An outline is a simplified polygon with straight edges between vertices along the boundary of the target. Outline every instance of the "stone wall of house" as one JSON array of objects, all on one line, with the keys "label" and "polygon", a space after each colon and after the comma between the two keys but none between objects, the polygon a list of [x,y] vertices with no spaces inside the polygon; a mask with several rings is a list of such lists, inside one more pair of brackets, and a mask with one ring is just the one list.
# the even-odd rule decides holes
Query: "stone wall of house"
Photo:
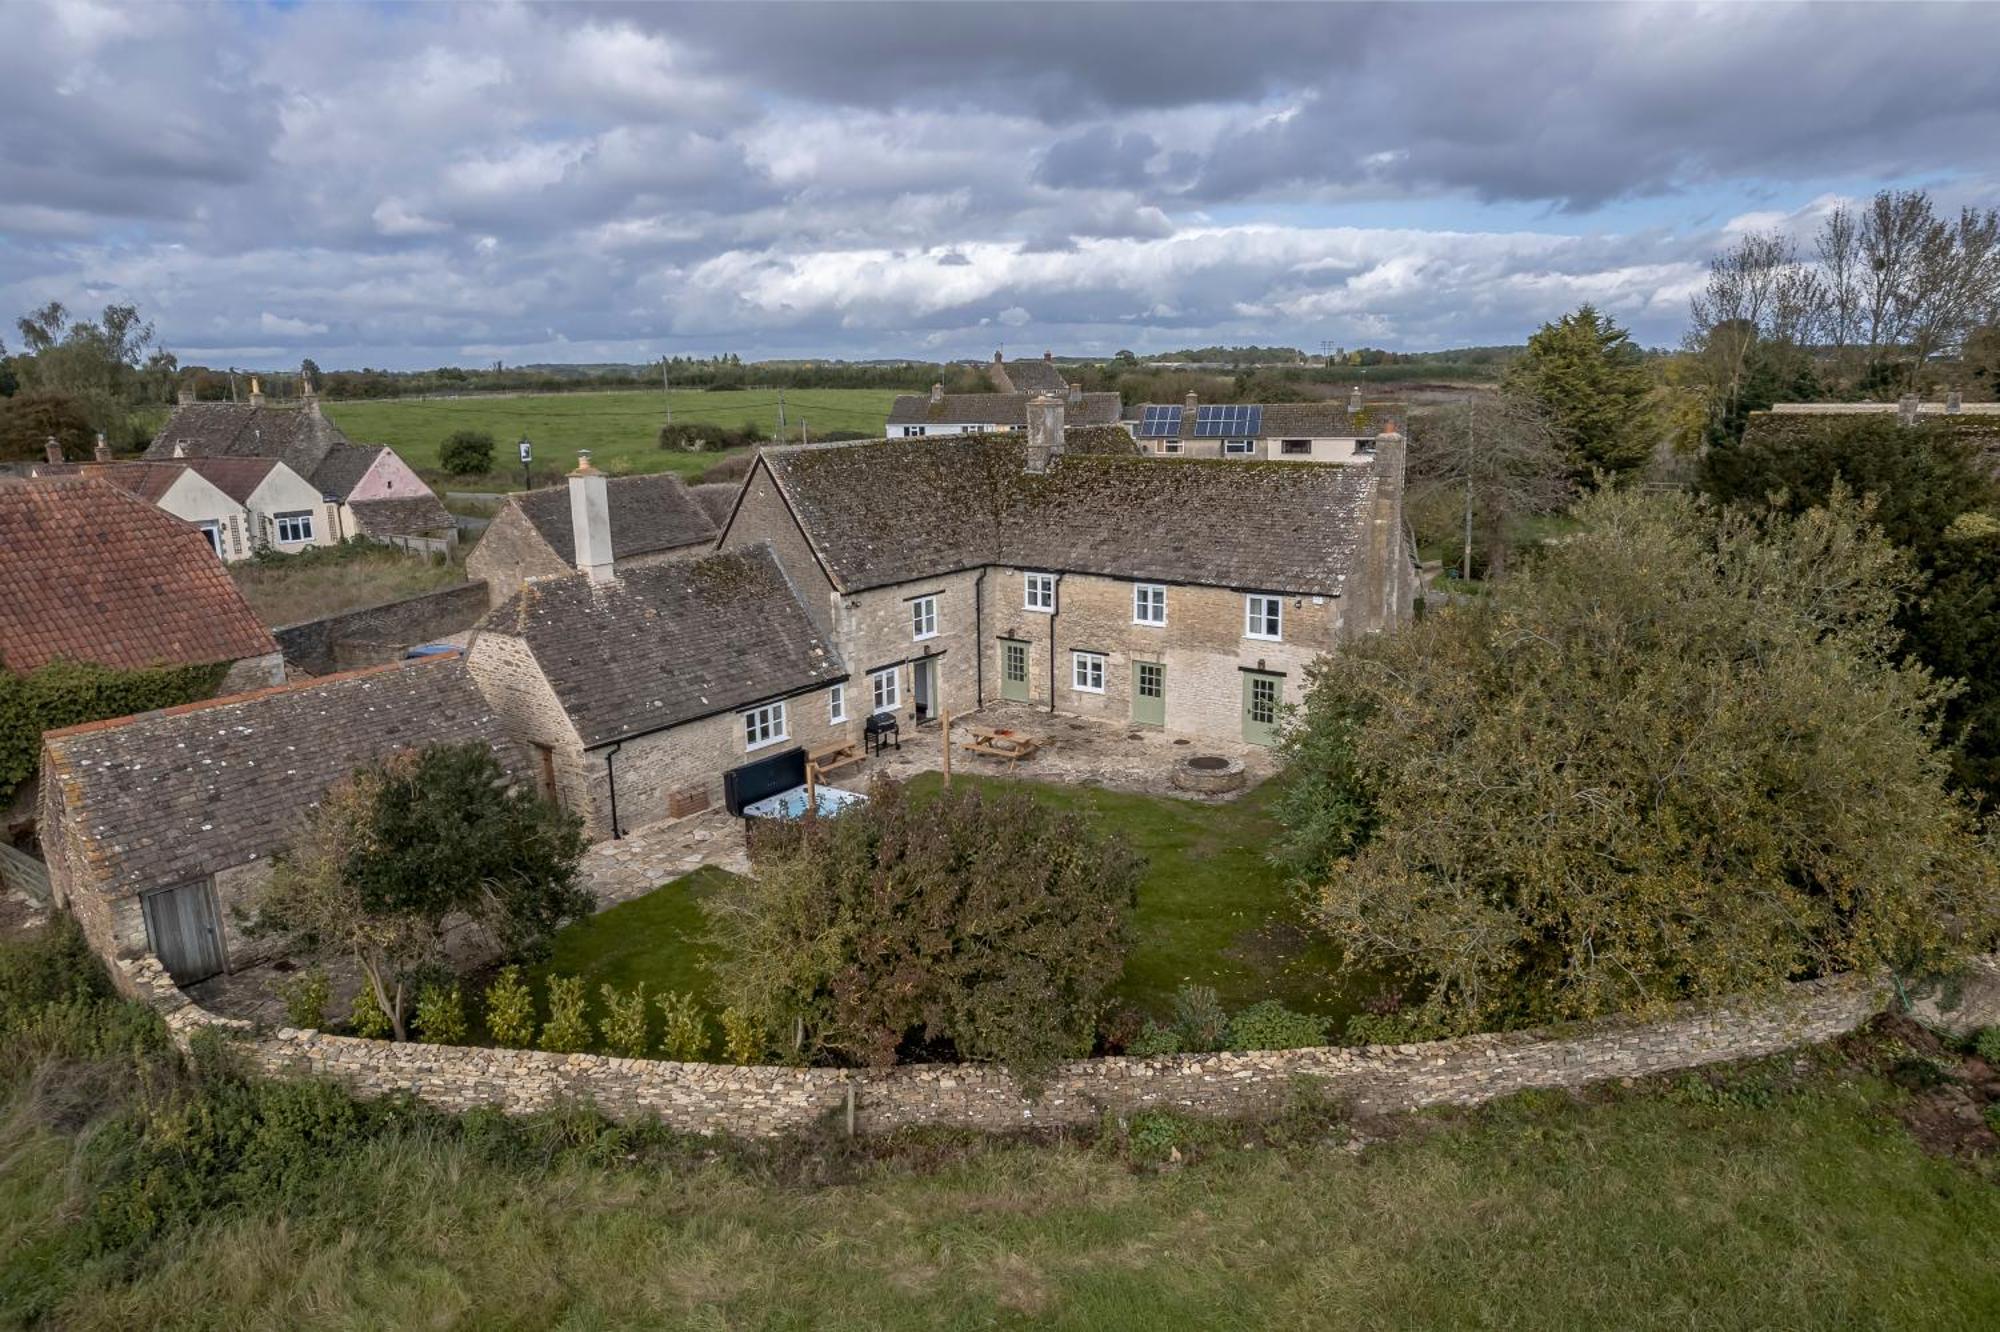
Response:
[{"label": "stone wall of house", "polygon": [[[587,830],[594,840],[610,836],[609,817],[593,811],[588,761],[576,730],[523,639],[488,629],[475,633],[467,647],[466,664],[472,680],[525,756],[530,777],[547,796],[585,816]],[[553,790],[548,780],[553,772]]]},{"label": "stone wall of house", "polygon": [[408,647],[469,629],[488,608],[486,586],[476,580],[374,606],[287,626],[274,631],[285,660],[297,669],[315,675],[396,661]]},{"label": "stone wall of house", "polygon": [[[897,679],[898,714],[907,744],[914,717],[916,668],[925,661],[937,685],[930,714],[934,719],[942,708],[958,716],[977,708],[981,643],[978,620],[981,591],[977,572],[944,575],[870,590],[838,601],[836,643],[851,672],[849,712],[862,719],[875,709],[874,675],[893,669]],[[913,604],[923,597],[935,598],[935,635],[921,640],[915,638]],[[987,680],[987,697],[996,697],[994,680]],[[990,593],[994,579],[987,576],[984,593]]]},{"label": "stone wall of house", "polygon": [[555,577],[574,572],[561,553],[555,552],[515,504],[504,505],[465,559],[468,577],[485,581],[488,607],[498,606],[513,595],[528,578]]},{"label": "stone wall of house", "polygon": [[717,549],[732,550],[767,541],[820,632],[834,638],[836,597],[833,588],[767,468],[761,465],[753,467],[731,523],[717,544]]},{"label": "stone wall of house", "polygon": [[256,690],[284,683],[285,655],[280,651],[242,659],[231,664],[217,690],[217,697]]},{"label": "stone wall of house", "polygon": [[[243,1050],[266,1073],[329,1076],[365,1096],[408,1092],[444,1110],[490,1106],[521,1114],[584,1099],[618,1119],[652,1116],[679,1130],[756,1137],[794,1132],[853,1107],[857,1131],[873,1133],[920,1125],[989,1131],[1048,1125],[1089,1125],[1106,1115],[1160,1108],[1214,1116],[1252,1116],[1280,1109],[1302,1084],[1368,1114],[1482,1101],[1533,1088],[1575,1088],[1593,1082],[1765,1055],[1850,1032],[1886,1005],[1889,991],[1884,983],[1839,977],[1789,986],[1781,995],[1704,1007],[1685,1007],[1658,1023],[1609,1022],[1560,1031],[1505,1034],[1410,1045],[1086,1060],[1059,1066],[1033,1097],[1003,1071],[990,1066],[919,1065],[873,1070],[748,1067],[379,1042],[290,1029],[244,1036]],[[2000,962],[1987,957],[1973,969],[1949,1013],[1927,999],[1918,1015],[1961,1030],[2000,1022]],[[202,1017],[147,958],[117,964],[121,990],[163,1007],[178,1032],[200,1025]]]}]

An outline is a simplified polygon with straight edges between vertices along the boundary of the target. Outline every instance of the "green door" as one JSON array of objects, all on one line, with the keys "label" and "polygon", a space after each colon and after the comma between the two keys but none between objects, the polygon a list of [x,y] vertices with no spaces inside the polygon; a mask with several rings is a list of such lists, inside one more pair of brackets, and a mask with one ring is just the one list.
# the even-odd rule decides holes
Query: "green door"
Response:
[{"label": "green door", "polygon": [[1018,640],[1001,639],[1000,643],[1001,657],[1001,694],[1003,699],[1024,702],[1029,701],[1030,696],[1028,678],[1029,660],[1028,643]]},{"label": "green door", "polygon": [[1244,672],[1243,737],[1246,742],[1266,746],[1275,744],[1277,739],[1278,708],[1281,696],[1282,676],[1252,672]]},{"label": "green door", "polygon": [[1164,667],[1162,663],[1139,661],[1134,663],[1134,677],[1132,703],[1132,720],[1136,723],[1165,726]]}]

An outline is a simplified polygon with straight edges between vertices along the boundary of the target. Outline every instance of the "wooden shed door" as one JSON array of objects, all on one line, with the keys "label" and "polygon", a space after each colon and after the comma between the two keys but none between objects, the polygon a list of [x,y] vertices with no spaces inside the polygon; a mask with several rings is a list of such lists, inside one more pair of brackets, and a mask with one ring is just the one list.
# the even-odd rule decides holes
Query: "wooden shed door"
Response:
[{"label": "wooden shed door", "polygon": [[177,984],[186,985],[217,974],[226,969],[221,931],[210,886],[205,880],[143,894],[141,899],[146,927],[152,948]]}]

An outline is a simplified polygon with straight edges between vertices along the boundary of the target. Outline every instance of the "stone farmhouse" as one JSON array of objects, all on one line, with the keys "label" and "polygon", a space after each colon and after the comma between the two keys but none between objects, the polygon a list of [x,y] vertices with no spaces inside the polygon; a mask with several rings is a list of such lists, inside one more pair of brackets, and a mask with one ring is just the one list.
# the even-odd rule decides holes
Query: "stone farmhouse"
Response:
[{"label": "stone farmhouse", "polygon": [[997,392],[970,394],[946,394],[942,384],[934,384],[929,395],[908,394],[895,397],[886,423],[889,437],[912,438],[1026,430],[1029,399],[1040,394],[1053,394],[1064,398],[1070,426],[1115,425],[1123,409],[1117,393],[1084,393],[1062,379],[1049,352],[1040,360],[1008,364],[997,351],[988,370]]},{"label": "stone farmhouse", "polygon": [[[726,493],[702,499],[671,473],[603,479],[612,566],[621,571],[707,552],[719,530],[715,512],[734,497],[736,486],[697,488]],[[567,576],[579,572],[570,488],[546,487],[509,497],[466,559],[468,577],[486,580],[492,605],[502,604],[530,579]]]},{"label": "stone farmhouse", "polygon": [[1404,411],[1393,404],[1364,404],[1358,386],[1347,403],[1255,404],[1201,404],[1192,391],[1182,404],[1140,404],[1126,422],[1142,449],[1161,456],[1213,457],[1349,464],[1371,462],[1380,436],[1399,431]]},{"label": "stone farmhouse", "polygon": [[248,404],[181,402],[142,455],[146,461],[165,462],[196,458],[270,458],[279,460],[317,489],[319,502],[311,508],[277,514],[278,525],[299,545],[363,537],[427,554],[448,552],[456,545],[456,528],[450,515],[421,478],[388,447],[355,444],[323,416],[317,398],[309,392],[299,407],[268,406],[254,383]]},{"label": "stone farmhouse", "polygon": [[203,533],[218,556],[231,563],[249,558],[262,547],[286,553],[335,543],[331,521],[298,522],[298,514],[317,515],[322,508],[320,491],[277,458],[237,457],[192,457],[176,461],[37,465],[32,476],[82,475],[106,481],[190,522]]},{"label": "stone farmhouse", "polygon": [[516,753],[458,656],[451,656],[320,679],[52,732],[44,737],[40,834],[55,902],[73,913],[93,947],[107,960],[156,954],[177,984],[185,985],[269,956],[269,946],[246,936],[236,910],[247,907],[269,875],[272,857],[295,837],[300,819],[334,783],[365,764],[432,743],[486,741],[517,776],[522,772]]}]

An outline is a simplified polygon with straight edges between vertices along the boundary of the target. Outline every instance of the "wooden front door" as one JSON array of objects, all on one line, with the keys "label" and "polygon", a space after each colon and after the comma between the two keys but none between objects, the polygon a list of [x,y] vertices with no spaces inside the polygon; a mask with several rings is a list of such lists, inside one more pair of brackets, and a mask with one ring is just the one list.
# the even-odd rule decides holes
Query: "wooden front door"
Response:
[{"label": "wooden front door", "polygon": [[1019,640],[1001,639],[1000,643],[1001,663],[1001,695],[1003,699],[1022,702],[1029,702],[1030,695],[1028,678],[1029,660],[1028,643]]},{"label": "wooden front door", "polygon": [[177,984],[186,985],[222,972],[226,965],[221,928],[210,884],[205,880],[146,893],[141,897],[144,919],[151,948]]},{"label": "wooden front door", "polygon": [[1266,746],[1274,745],[1277,740],[1278,709],[1281,698],[1282,676],[1255,672],[1243,672],[1243,737],[1246,742]]},{"label": "wooden front door", "polygon": [[1165,726],[1165,686],[1164,663],[1138,661],[1133,663],[1134,674],[1132,704],[1132,719],[1135,723]]}]

